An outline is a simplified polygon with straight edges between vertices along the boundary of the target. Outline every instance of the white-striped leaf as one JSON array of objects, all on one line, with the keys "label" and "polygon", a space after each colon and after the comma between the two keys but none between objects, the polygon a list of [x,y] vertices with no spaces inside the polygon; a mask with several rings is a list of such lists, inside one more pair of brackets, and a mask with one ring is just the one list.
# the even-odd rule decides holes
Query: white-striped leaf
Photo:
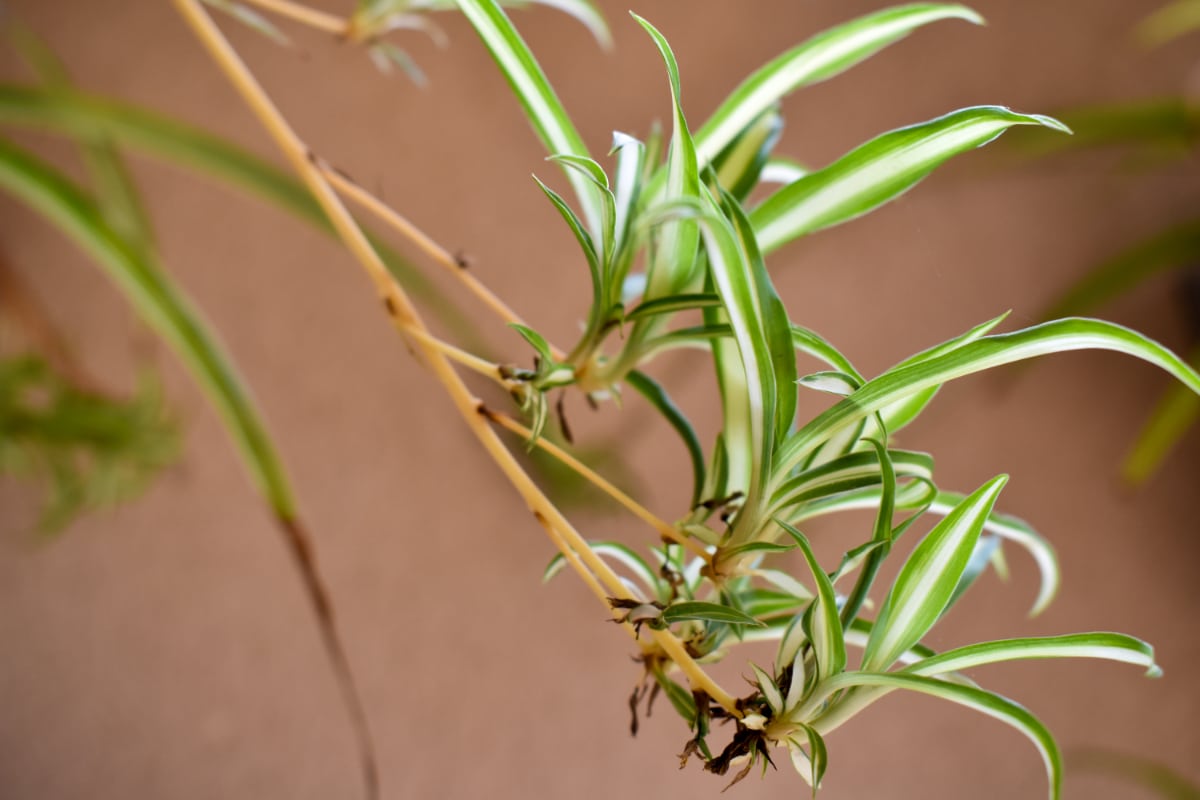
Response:
[{"label": "white-striped leaf", "polygon": [[[993,513],[985,523],[984,530],[1005,540],[1012,541],[1026,550],[1033,558],[1039,569],[1040,577],[1039,591],[1029,615],[1036,616],[1046,609],[1056,595],[1060,581],[1060,573],[1057,556],[1052,545],[1026,522],[1012,516]],[[940,492],[929,507],[929,511],[944,516],[962,501],[963,495],[950,492]]]},{"label": "white-striped leaf", "polygon": [[999,476],[986,483],[944,518],[915,548],[897,577],[879,615],[863,658],[863,670],[869,672],[888,668],[905,651],[918,642],[937,621],[945,609],[971,556],[984,524],[1008,476]]},{"label": "white-striped leaf", "polygon": [[1122,662],[1144,667],[1148,677],[1161,677],[1161,670],[1155,662],[1153,648],[1145,642],[1123,634],[1096,632],[1047,637],[1020,638],[975,644],[947,651],[905,667],[903,672],[917,675],[936,676],[968,669],[982,665],[1006,661],[1057,658],[1092,658]]},{"label": "white-striped leaf", "polygon": [[1065,131],[1065,126],[1049,117],[1016,113],[998,106],[982,106],[962,109],[930,121],[886,133],[856,148],[830,165],[778,190],[750,214],[763,253],[768,253],[797,237],[861,216],[907,191],[952,156],[982,146],[1015,125],[1038,125]]},{"label": "white-striped leaf", "polygon": [[752,663],[750,665],[755,675],[757,683],[773,714],[778,715],[784,711],[783,697],[779,688],[770,675],[756,665]]},{"label": "white-striped leaf", "polygon": [[819,34],[773,60],[745,80],[724,102],[696,134],[697,151],[702,164],[708,163],[758,117],[782,98],[798,88],[833,77],[861,62],[920,27],[939,20],[955,18],[981,23],[983,19],[965,6],[927,3],[901,6],[865,16]]},{"label": "white-striped leaf", "polygon": [[831,580],[816,559],[807,540],[800,531],[784,522],[776,520],[801,548],[817,588],[817,598],[810,610],[809,627],[818,668],[819,679],[825,679],[844,670],[846,663],[845,644],[836,596]]},{"label": "white-striped leaf", "polygon": [[[598,555],[622,566],[638,579],[650,596],[661,601],[667,599],[668,589],[658,575],[641,556],[627,546],[619,542],[589,542],[590,548]],[[554,556],[544,569],[542,579],[544,583],[558,575],[567,564],[565,557],[560,553]]]},{"label": "white-striped leaf", "polygon": [[[1022,706],[1000,695],[974,687],[952,683],[932,678],[900,673],[847,672],[835,677],[823,684],[820,692],[815,693],[826,697],[839,690],[855,687],[878,687],[888,690],[902,689],[927,694],[962,705],[992,717],[1017,729],[1034,744],[1042,758],[1049,780],[1049,798],[1059,800],[1061,794],[1062,772],[1062,757],[1054,738],[1042,723]],[[813,727],[827,734],[831,726],[845,721],[845,714],[840,714],[836,703],[830,713],[813,721]],[[871,695],[871,701],[882,695]]]},{"label": "white-striped leaf", "polygon": [[[528,119],[550,155],[589,156],[586,146],[527,45],[495,0],[456,0],[458,6],[473,26],[506,78],[526,113]],[[600,238],[602,219],[600,194],[595,185],[574,170],[566,169],[567,176],[576,193],[589,231],[594,239]]]},{"label": "white-striped leaf", "polygon": [[864,418],[903,398],[954,379],[1006,364],[1051,353],[1087,349],[1109,350],[1134,356],[1161,368],[1174,376],[1195,392],[1200,394],[1200,376],[1180,358],[1161,345],[1132,330],[1111,323],[1087,319],[1065,319],[1036,326],[1012,333],[986,336],[947,353],[888,371],[870,381],[852,395],[821,414],[791,436],[778,453],[774,474],[784,475],[834,434],[860,424]]}]

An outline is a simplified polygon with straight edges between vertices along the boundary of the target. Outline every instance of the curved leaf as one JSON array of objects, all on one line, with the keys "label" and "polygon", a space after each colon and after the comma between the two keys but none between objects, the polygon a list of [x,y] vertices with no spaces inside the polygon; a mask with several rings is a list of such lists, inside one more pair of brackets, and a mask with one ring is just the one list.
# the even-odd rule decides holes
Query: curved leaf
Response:
[{"label": "curved leaf", "polygon": [[825,168],[809,174],[772,195],[752,212],[750,217],[763,252],[768,253],[797,237],[861,216],[907,191],[952,156],[985,145],[1014,125],[1038,125],[1067,132],[1062,124],[1046,116],[1020,114],[998,106],[981,106],[959,110],[933,120],[886,133],[855,149]]},{"label": "curved leaf", "polygon": [[968,497],[939,523],[915,548],[896,579],[876,621],[863,658],[863,671],[870,672],[888,668],[900,655],[922,639],[944,612],[969,561],[986,519],[1008,477],[999,475]]},{"label": "curved leaf", "polygon": [[1148,677],[1160,677],[1161,670],[1154,661],[1154,649],[1147,643],[1127,635],[1101,632],[1047,637],[1018,638],[975,644],[944,652],[905,667],[902,672],[918,675],[933,676],[970,669],[977,666],[1005,661],[1056,658],[1095,658],[1129,663],[1146,668]]},{"label": "curved leaf", "polygon": [[1200,394],[1200,376],[1181,359],[1166,348],[1134,331],[1111,323],[1087,319],[1064,319],[1005,334],[987,336],[942,355],[885,372],[811,421],[788,439],[777,455],[775,475],[784,475],[834,434],[860,423],[863,418],[905,397],[951,380],[1006,364],[1051,353],[1085,349],[1109,350],[1135,356],[1168,372],[1194,391]]}]

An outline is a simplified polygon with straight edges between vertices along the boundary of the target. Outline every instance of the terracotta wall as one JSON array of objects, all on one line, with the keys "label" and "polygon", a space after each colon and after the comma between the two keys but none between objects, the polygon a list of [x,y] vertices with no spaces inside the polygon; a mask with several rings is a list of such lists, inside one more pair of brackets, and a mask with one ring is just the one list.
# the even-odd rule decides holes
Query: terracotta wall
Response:
[{"label": "terracotta wall", "polygon": [[[551,545],[388,325],[363,275],[336,245],[254,200],[160,162],[134,159],[170,268],[220,332],[258,394],[296,481],[377,735],[387,798],[717,796],[724,783],[674,760],[687,735],[665,706],[630,740],[625,699],[638,676],[628,642],[576,580],[539,583]],[[59,235],[7,197],[0,197],[0,247],[38,292],[82,359],[113,388],[127,387],[146,359],[158,365],[188,433],[185,459],[136,504],[83,519],[52,545],[29,546],[36,497],[26,485],[0,482],[0,798],[354,798],[358,785],[352,739],[297,578],[216,417],[175,361],[143,333],[109,283]],[[1104,746],[1157,757],[1199,780],[1196,542],[1196,435],[1144,491],[1120,491],[1116,464],[1167,380],[1151,368],[1111,354],[1075,354],[953,386],[902,442],[937,454],[942,485],[970,489],[1001,470],[1013,475],[1001,505],[1035,523],[1058,546],[1065,574],[1059,601],[1038,620],[1024,618],[1037,586],[1035,565],[1014,551],[1009,585],[989,575],[932,639],[937,647],[1018,634],[1115,628],[1155,643],[1167,676],[1156,683],[1116,664],[1028,664],[980,671],[979,680],[1028,704],[1070,748]],[[1200,187],[1182,172],[1139,175],[1100,158],[1031,166],[995,150],[965,157],[883,212],[785,249],[771,267],[794,318],[833,339],[869,373],[1005,310],[1019,327],[1093,262],[1195,209]],[[529,173],[556,178],[481,46],[462,22],[447,18],[448,50],[401,35],[430,78],[430,89],[378,76],[360,52],[299,29],[289,50],[227,24],[232,38],[312,148],[379,193],[449,248],[470,254],[476,273],[555,339],[569,340],[584,309],[587,271]],[[1195,39],[1149,54],[1128,43],[1130,25],[1154,4],[1105,0],[980,1],[989,27],[941,22],[857,70],[790,99],[784,151],[818,165],[877,132],[979,102],[1045,112],[1078,102],[1150,96],[1196,86]],[[166,2],[15,0],[7,5],[62,53],[83,86],[201,124],[274,159],[270,144]],[[891,697],[833,736],[825,798],[1044,797],[1044,779],[1036,751],[1012,729],[926,698]],[[600,2],[615,28],[616,55],[603,54],[573,22],[544,9],[516,17],[591,145],[602,153],[614,127],[644,136],[653,120],[669,120],[667,85],[656,52],[619,3]],[[636,10],[660,26],[680,55],[686,108],[698,122],[747,71],[806,36],[879,2],[640,2]],[[665,427],[632,401],[624,411],[569,409],[584,442],[620,441],[648,503],[670,518],[685,504],[686,459]],[[1107,314],[1182,348],[1186,329],[1164,280],[1115,302]],[[711,426],[716,411],[701,360],[664,361],[663,372],[698,419]],[[643,531],[621,513],[586,512],[580,522],[587,535],[636,541]],[[1149,798],[1127,785],[1073,773],[1065,790],[1071,798]],[[797,797],[807,791],[788,768],[736,788],[742,797]],[[862,518],[816,529],[827,558],[862,538]],[[48,135],[15,136],[74,169],[72,150]],[[484,322],[491,343],[513,357],[524,352],[515,335]],[[4,81],[27,79],[8,52],[0,56]]]}]

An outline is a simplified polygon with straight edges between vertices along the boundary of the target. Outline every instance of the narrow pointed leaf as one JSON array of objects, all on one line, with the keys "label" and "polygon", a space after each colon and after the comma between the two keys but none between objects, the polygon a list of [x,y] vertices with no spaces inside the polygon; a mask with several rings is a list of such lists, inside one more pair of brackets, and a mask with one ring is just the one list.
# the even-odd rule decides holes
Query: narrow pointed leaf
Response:
[{"label": "narrow pointed leaf", "polygon": [[670,314],[690,310],[715,307],[719,307],[722,301],[719,295],[707,293],[690,293],[686,294],[671,295],[644,302],[626,314],[626,321],[635,321],[645,317],[661,314]]},{"label": "narrow pointed leaf", "polygon": [[[1041,578],[1039,591],[1030,611],[1030,616],[1036,616],[1046,609],[1056,595],[1060,580],[1058,560],[1052,545],[1027,523],[1013,516],[991,513],[984,525],[984,531],[1017,544],[1027,551],[1037,564]],[[929,512],[945,516],[963,501],[964,495],[948,492],[939,492],[936,498],[929,506]]]},{"label": "narrow pointed leaf", "polygon": [[1144,667],[1148,677],[1160,677],[1161,670],[1154,661],[1154,650],[1149,644],[1127,635],[1112,633],[1082,633],[1062,636],[1021,638],[975,644],[947,651],[905,667],[903,672],[917,675],[934,676],[966,670],[978,666],[1005,661],[1059,658],[1091,658],[1122,662]]},{"label": "narrow pointed leaf", "polygon": [[1066,127],[1049,117],[1016,113],[998,106],[982,106],[959,110],[933,120],[886,133],[855,149],[832,164],[780,189],[752,212],[751,219],[764,254],[798,237],[861,216],[912,188],[942,163],[953,156],[987,144],[1009,128],[1018,125],[1037,125],[1063,131]]},{"label": "narrow pointed leaf", "polygon": [[142,318],[171,346],[212,401],[234,439],[255,482],[272,509],[284,520],[295,519],[296,508],[289,480],[252,398],[218,343],[200,317],[159,266],[143,260],[112,233],[94,204],[77,188],[43,162],[0,139],[0,188],[6,189],[65,233],[103,268],[111,280],[118,285]]},{"label": "narrow pointed leaf", "polygon": [[784,522],[779,523],[800,548],[803,553],[817,588],[817,598],[814,603],[810,625],[820,680],[840,673],[846,666],[846,655],[842,624],[835,592],[830,578],[817,561],[806,538],[800,531]]},{"label": "narrow pointed leaf", "polygon": [[[316,201],[299,181],[254,155],[210,133],[134,105],[69,89],[48,89],[0,84],[0,122],[31,127],[83,138],[109,138],[115,143],[181,166],[209,179],[218,179],[264,200],[331,235],[335,232]],[[428,278],[375,236],[369,237],[394,276],[413,294],[427,301],[444,320],[457,330],[470,330],[473,326],[444,298],[439,295]]]},{"label": "narrow pointed leaf", "polygon": [[756,680],[771,710],[773,715],[779,715],[784,709],[783,697],[779,688],[775,683],[771,676],[751,662],[751,667],[754,672]]},{"label": "narrow pointed leaf", "polygon": [[945,609],[971,556],[984,524],[1008,476],[998,476],[985,484],[951,512],[916,547],[899,574],[879,615],[863,658],[863,671],[870,672],[888,668],[900,654],[918,642],[937,621]]},{"label": "narrow pointed leaf", "polygon": [[689,601],[674,604],[665,609],[662,616],[663,620],[668,624],[689,620],[712,622],[734,625],[745,625],[755,627],[761,627],[763,623],[735,609],[722,605],[707,602]]},{"label": "narrow pointed leaf", "polygon": [[[606,542],[589,542],[590,548],[598,555],[622,566],[638,579],[651,596],[660,599],[663,592],[662,582],[658,575],[640,555],[627,546],[617,542]],[[560,553],[555,555],[545,568],[542,578],[543,582],[548,582],[561,572],[568,562]]]},{"label": "narrow pointed leaf", "polygon": [[[550,155],[589,156],[587,148],[531,51],[500,7],[492,0],[457,0],[459,6],[493,57],[525,111],[527,118]],[[576,192],[589,231],[596,237],[600,231],[602,216],[599,193],[593,184],[575,171],[567,169],[566,174]]]},{"label": "narrow pointed leaf", "polygon": [[[1168,456],[1180,443],[1189,429],[1193,427],[1200,418],[1200,397],[1184,386],[1176,384],[1171,386],[1159,401],[1139,433],[1134,445],[1122,466],[1122,477],[1132,485],[1137,486],[1149,479],[1161,466]],[[1191,353],[1190,362],[1193,368],[1200,369],[1200,347]]]},{"label": "narrow pointed leaf", "polygon": [[960,377],[1018,361],[1052,353],[1086,349],[1110,350],[1134,356],[1165,370],[1195,392],[1200,394],[1200,375],[1168,349],[1136,332],[1115,324],[1089,319],[1064,319],[1011,333],[987,336],[942,355],[914,364],[890,370],[870,381],[852,395],[821,414],[790,437],[777,455],[775,473],[782,474],[803,461],[817,447],[837,432],[861,423],[863,418],[907,396]]},{"label": "narrow pointed leaf", "polygon": [[[691,135],[682,109],[680,80],[675,56],[664,36],[650,23],[635,14],[634,18],[651,37],[664,61],[668,74],[673,110],[674,125],[667,165],[664,201],[670,203],[680,200],[692,200],[700,196],[699,170]],[[657,243],[648,268],[646,298],[652,299],[685,291],[692,282],[698,237],[696,226],[690,219],[667,220],[659,229]]]},{"label": "narrow pointed leaf", "polygon": [[[1062,773],[1062,756],[1054,738],[1042,723],[1022,706],[997,694],[973,687],[950,683],[932,678],[899,673],[848,672],[834,678],[823,686],[824,693],[828,694],[841,689],[853,687],[878,687],[887,691],[899,689],[923,693],[959,704],[994,718],[1017,729],[1033,743],[1041,756],[1048,776],[1050,800],[1059,800],[1061,795]],[[819,730],[827,730],[818,718],[814,726]]]},{"label": "narrow pointed leaf", "polygon": [[684,442],[692,468],[693,483],[689,507],[695,507],[701,500],[700,496],[706,475],[706,469],[703,451],[698,438],[690,422],[661,385],[643,373],[635,370],[626,375],[626,382],[647,400],[653,407],[659,411]]},{"label": "narrow pointed leaf", "polygon": [[819,34],[773,60],[745,80],[722,104],[696,134],[697,149],[702,163],[710,161],[758,116],[795,89],[833,77],[863,61],[922,26],[936,21],[956,18],[981,24],[982,20],[975,12],[961,5],[924,3],[897,7],[862,17]]}]

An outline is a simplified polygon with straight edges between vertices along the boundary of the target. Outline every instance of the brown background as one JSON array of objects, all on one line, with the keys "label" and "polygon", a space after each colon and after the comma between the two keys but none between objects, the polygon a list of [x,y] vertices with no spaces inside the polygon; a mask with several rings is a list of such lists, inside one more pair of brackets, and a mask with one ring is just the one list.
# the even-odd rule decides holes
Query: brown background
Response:
[{"label": "brown background", "polygon": [[[628,644],[577,581],[538,582],[551,546],[387,324],[365,280],[338,247],[273,210],[177,169],[138,159],[135,171],[148,197],[169,266],[217,328],[257,392],[301,494],[379,741],[387,798],[717,796],[724,782],[674,763],[686,733],[664,707],[632,741],[624,701],[636,675]],[[104,277],[53,231],[9,199],[0,197],[0,242],[24,278],[33,283],[85,362],[115,388],[126,387],[149,349],[188,428],[186,458],[136,504],[83,519],[51,546],[28,546],[37,496],[25,485],[0,485],[0,798],[345,798],[358,793],[353,743],[297,579],[215,416],[172,358],[150,345]],[[1151,368],[1111,354],[1069,354],[1022,372],[976,378],[949,388],[903,444],[937,454],[941,485],[969,490],[1000,470],[1013,475],[1002,506],[1034,522],[1058,546],[1066,574],[1059,601],[1039,620],[1024,619],[1035,590],[1035,566],[1014,550],[1009,587],[990,575],[931,638],[937,648],[1009,635],[1113,628],[1155,643],[1167,677],[1155,683],[1118,664],[1022,664],[979,671],[982,682],[1029,705],[1070,748],[1099,745],[1157,757],[1199,780],[1195,489],[1200,450],[1194,431],[1163,474],[1137,495],[1119,490],[1116,464],[1167,379]],[[773,272],[794,319],[827,334],[869,373],[1009,308],[1012,327],[1034,322],[1038,309],[1091,263],[1195,209],[1200,187],[1180,173],[1136,175],[1095,158],[1022,165],[993,150],[962,159],[882,213],[789,247],[773,259]],[[429,91],[377,75],[362,53],[290,26],[299,48],[283,49],[222,23],[311,146],[384,196],[448,247],[472,254],[477,272],[555,340],[568,342],[583,311],[587,277],[569,236],[528,176],[555,176],[482,48],[461,20],[446,19],[450,49],[402,36],[433,81]],[[1043,113],[1074,103],[1176,92],[1195,79],[1195,38],[1149,54],[1128,43],[1130,26],[1157,3],[1110,0],[977,3],[989,27],[940,22],[845,76],[791,98],[783,151],[818,165],[879,131],[984,101]],[[1044,797],[1037,753],[1014,730],[928,698],[892,696],[833,736],[825,798]],[[269,143],[167,4],[111,0],[17,0],[10,5],[66,58],[82,85],[200,123],[275,159]],[[635,9],[661,27],[680,56],[687,112],[698,123],[748,70],[815,31],[881,5],[867,2],[645,2]],[[616,2],[605,2],[618,54],[601,54],[578,25],[548,10],[517,18],[594,151],[604,152],[614,127],[644,136],[652,119],[668,120],[668,92],[657,53]],[[672,518],[685,503],[686,465],[679,446],[644,409],[631,402],[625,413],[571,410],[585,440],[621,439],[652,507]],[[1164,280],[1115,302],[1105,314],[1182,348],[1185,328]],[[716,414],[700,359],[665,361],[664,374],[703,423]],[[807,789],[788,768],[735,789],[743,798],[805,796]],[[1128,785],[1072,773],[1067,797],[1148,798]],[[636,539],[642,532],[624,515],[590,513],[580,522],[590,536]],[[819,528],[826,557],[861,539],[865,519]],[[70,149],[48,137],[18,137],[72,166]],[[522,358],[517,337],[489,324],[495,346]],[[3,77],[25,76],[5,53]]]}]

